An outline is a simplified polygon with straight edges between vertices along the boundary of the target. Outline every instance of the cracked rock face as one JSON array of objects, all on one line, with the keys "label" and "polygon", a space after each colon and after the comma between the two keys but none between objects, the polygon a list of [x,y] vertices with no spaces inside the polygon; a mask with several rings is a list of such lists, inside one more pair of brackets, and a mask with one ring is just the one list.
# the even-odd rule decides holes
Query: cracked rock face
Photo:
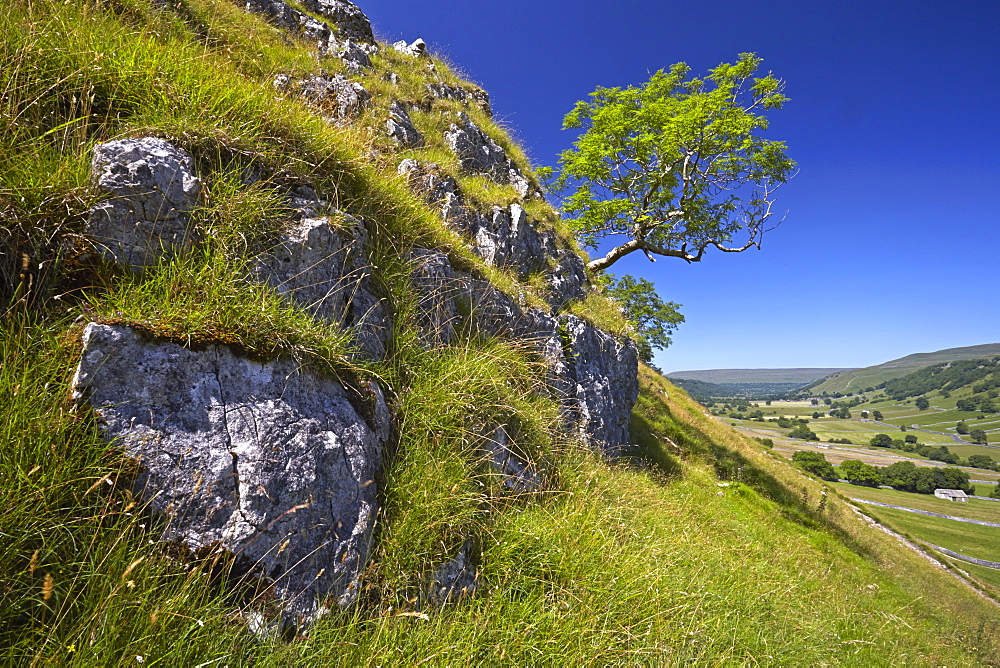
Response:
[{"label": "cracked rock face", "polygon": [[334,22],[338,27],[341,34],[356,42],[371,44],[376,43],[370,21],[357,5],[346,0],[303,0],[302,5],[305,9],[312,11]]},{"label": "cracked rock face", "polygon": [[189,246],[195,237],[188,214],[197,206],[202,182],[193,174],[193,157],[164,140],[148,137],[137,139],[118,140],[96,145],[92,162],[92,176],[101,194],[111,196],[91,208],[85,232],[92,240],[97,251],[105,258],[136,270],[151,266]]},{"label": "cracked rock face", "polygon": [[371,97],[367,90],[360,83],[350,81],[343,74],[338,74],[331,77],[311,75],[302,81],[298,82],[297,86],[301,95],[312,104],[322,109],[330,111],[330,115],[333,120],[341,120],[353,118],[361,113],[367,107]]},{"label": "cracked rock face", "polygon": [[462,168],[468,172],[486,175],[499,184],[509,184],[523,197],[529,196],[533,190],[528,180],[513,161],[509,159],[502,147],[484,132],[463,112],[458,124],[453,123],[445,133],[446,142],[459,158]]},{"label": "cracked rock face", "polygon": [[560,318],[569,348],[572,352],[569,362],[575,387],[575,399],[579,409],[583,434],[592,445],[611,458],[618,457],[629,444],[629,421],[632,408],[638,396],[638,357],[634,344],[621,342],[578,317],[570,315]]},{"label": "cracked rock face", "polygon": [[386,123],[387,133],[401,146],[405,148],[415,148],[423,145],[423,137],[414,126],[407,110],[403,104],[397,101],[393,101],[389,108],[389,117]]},{"label": "cracked rock face", "polygon": [[89,404],[99,417],[103,434],[141,464],[137,490],[166,521],[162,540],[177,541],[192,550],[220,548],[234,554],[240,566],[272,587],[286,623],[306,624],[332,605],[347,606],[357,597],[360,574],[368,555],[377,507],[374,479],[389,432],[389,411],[376,384],[364,388],[365,398],[336,381],[301,369],[292,359],[261,363],[241,358],[224,347],[210,345],[197,352],[169,342],[148,342],[130,328],[90,323],[84,331],[82,358],[74,380],[74,397]]},{"label": "cracked rock face", "polygon": [[570,301],[585,297],[588,281],[582,259],[571,250],[557,250],[555,234],[550,230],[539,232],[521,204],[513,204],[508,207],[494,207],[488,214],[467,206],[454,178],[441,173],[435,164],[406,159],[398,167],[398,172],[408,176],[411,186],[421,194],[427,202],[438,209],[445,224],[466,237],[475,253],[493,266],[512,270],[522,279],[535,272],[544,272],[550,290],[549,301],[553,308],[560,308]]},{"label": "cracked rock face", "polygon": [[426,89],[429,96],[435,99],[447,99],[459,101],[468,106],[470,102],[475,104],[488,116],[492,116],[492,112],[490,100],[488,93],[483,89],[476,87],[469,90],[462,88],[448,85],[442,82],[426,83]]},{"label": "cracked rock face", "polygon": [[375,295],[371,268],[364,253],[366,233],[363,222],[344,213],[343,224],[333,227],[328,217],[302,219],[284,230],[275,247],[268,253],[258,258],[254,273],[258,279],[272,286],[276,292],[293,300],[316,317],[354,331],[355,338],[366,356],[375,359],[384,358],[391,329],[387,312],[382,300]]}]

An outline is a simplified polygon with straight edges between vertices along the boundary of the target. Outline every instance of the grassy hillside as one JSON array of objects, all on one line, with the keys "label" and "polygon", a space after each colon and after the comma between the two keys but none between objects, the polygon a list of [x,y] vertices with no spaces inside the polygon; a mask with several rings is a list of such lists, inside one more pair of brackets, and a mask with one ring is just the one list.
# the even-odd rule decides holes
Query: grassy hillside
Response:
[{"label": "grassy hillside", "polygon": [[851,371],[850,369],[836,368],[791,368],[787,369],[725,369],[681,371],[671,372],[666,375],[672,379],[694,380],[718,384],[762,384],[766,383],[805,384],[813,382],[835,373]]},{"label": "grassy hillside", "polygon": [[901,377],[925,367],[957,360],[976,359],[1000,354],[1000,343],[994,343],[974,346],[951,348],[929,353],[917,353],[884,363],[866,368],[849,370],[836,373],[816,384],[810,386],[807,391],[811,394],[857,393],[895,378]]},{"label": "grassy hillside", "polygon": [[[478,206],[514,202],[512,189],[458,173],[454,156],[437,141],[401,152],[385,136],[383,111],[391,98],[414,100],[417,129],[434,139],[459,102],[424,99],[428,78],[465,86],[441,60],[414,60],[384,47],[363,80],[376,103],[348,124],[331,123],[305,102],[274,90],[274,75],[344,71],[339,59],[321,57],[228,0],[108,0],[68,3],[45,0],[14,0],[0,16],[0,281],[0,599],[0,665],[517,665],[702,664],[1000,665],[997,607],[865,522],[834,489],[803,475],[756,443],[706,416],[703,408],[650,369],[644,369],[631,431],[641,456],[612,465],[561,433],[556,402],[533,394],[545,371],[520,345],[468,336],[456,345],[429,349],[419,344],[406,253],[417,245],[446,251],[454,264],[483,277],[529,304],[543,302],[544,288],[484,264],[396,174],[403,156],[436,161]],[[333,372],[377,375],[390,390],[400,435],[379,479],[384,499],[377,542],[357,605],[330,615],[297,637],[278,638],[250,631],[246,619],[268,592],[253,591],[221,558],[179,558],[176,550],[157,541],[162,524],[131,492],[136,465],[103,440],[95,416],[71,404],[68,391],[86,320],[116,322],[193,346],[218,341],[258,357],[288,354]],[[245,282],[248,258],[267,242],[281,205],[267,188],[240,189],[234,177],[248,162],[336,197],[332,205],[372,222],[370,245],[380,284],[396,306],[394,334],[386,361],[359,361],[343,331],[318,324],[266,287]],[[77,243],[92,199],[87,173],[94,144],[114,138],[151,135],[167,138],[194,154],[210,195],[197,215],[207,240],[202,247],[139,277],[88,260]],[[499,413],[518,417],[524,442],[546,464],[550,486],[530,497],[488,497],[491,480],[469,449],[473,426]],[[421,601],[420,582],[471,533],[477,536],[480,590],[452,606],[432,608]],[[596,293],[572,309],[616,334],[629,331],[615,306]],[[468,112],[528,172],[525,156],[483,111]],[[554,211],[539,199],[528,204],[534,218],[554,228],[565,247],[574,245]]]}]

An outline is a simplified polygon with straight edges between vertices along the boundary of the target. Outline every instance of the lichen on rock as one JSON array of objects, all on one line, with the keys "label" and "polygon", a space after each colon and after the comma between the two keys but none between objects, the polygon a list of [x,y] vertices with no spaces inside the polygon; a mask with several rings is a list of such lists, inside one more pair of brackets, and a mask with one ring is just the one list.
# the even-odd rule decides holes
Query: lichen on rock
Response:
[{"label": "lichen on rock", "polygon": [[85,232],[101,256],[136,271],[152,266],[190,246],[197,239],[189,215],[197,205],[201,189],[201,180],[195,175],[192,156],[165,140],[153,137],[112,141],[96,145],[92,162],[92,176],[99,194],[106,196],[90,210]]},{"label": "lichen on rock", "polygon": [[176,542],[195,552],[218,548],[232,555],[240,570],[270,586],[287,624],[300,625],[314,619],[331,605],[348,606],[359,594],[359,578],[370,549],[378,502],[374,480],[390,430],[390,413],[376,382],[355,388],[304,368],[288,357],[262,363],[242,358],[223,346],[211,345],[196,351],[168,342],[149,341],[130,328],[92,323],[85,327],[81,360],[73,382],[74,396],[94,409],[104,436],[140,463],[136,489],[153,510],[166,519],[161,539]]}]

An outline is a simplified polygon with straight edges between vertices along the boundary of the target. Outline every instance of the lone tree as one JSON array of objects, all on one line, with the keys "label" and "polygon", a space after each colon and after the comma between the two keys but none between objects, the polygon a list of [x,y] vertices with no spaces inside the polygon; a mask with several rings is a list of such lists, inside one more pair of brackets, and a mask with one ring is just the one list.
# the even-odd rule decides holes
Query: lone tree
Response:
[{"label": "lone tree", "polygon": [[687,78],[691,69],[682,62],[655,73],[644,86],[621,88],[598,88],[587,101],[580,101],[564,118],[564,128],[583,128],[573,147],[559,155],[560,170],[552,182],[555,191],[566,194],[564,208],[584,245],[595,247],[599,238],[617,237],[620,242],[604,256],[588,263],[589,270],[603,271],[628,254],[641,249],[652,262],[656,254],[697,262],[711,246],[725,252],[740,252],[759,245],[772,215],[773,192],[791,176],[796,164],[785,155],[785,143],[761,137],[769,122],[761,112],[781,108],[786,100],[783,81],[770,74],[753,77],[762,60],[751,53],[743,53],[734,64],[721,64],[703,78]]}]

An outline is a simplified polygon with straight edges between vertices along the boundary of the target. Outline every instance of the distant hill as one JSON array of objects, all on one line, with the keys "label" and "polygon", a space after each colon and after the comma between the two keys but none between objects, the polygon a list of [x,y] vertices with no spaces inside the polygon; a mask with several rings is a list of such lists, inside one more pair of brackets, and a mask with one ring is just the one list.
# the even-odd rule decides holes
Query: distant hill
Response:
[{"label": "distant hill", "polygon": [[952,348],[926,353],[917,353],[867,368],[843,370],[821,379],[806,388],[816,394],[842,392],[840,393],[856,392],[884,383],[895,378],[900,378],[920,369],[934,365],[953,361],[984,358],[1000,354],[1000,343]]},{"label": "distant hill", "polygon": [[726,369],[677,371],[666,374],[669,379],[677,379],[694,380],[716,384],[756,385],[761,384],[784,384],[803,385],[817,381],[836,373],[849,371],[853,369],[835,368],[787,368],[785,369]]}]

